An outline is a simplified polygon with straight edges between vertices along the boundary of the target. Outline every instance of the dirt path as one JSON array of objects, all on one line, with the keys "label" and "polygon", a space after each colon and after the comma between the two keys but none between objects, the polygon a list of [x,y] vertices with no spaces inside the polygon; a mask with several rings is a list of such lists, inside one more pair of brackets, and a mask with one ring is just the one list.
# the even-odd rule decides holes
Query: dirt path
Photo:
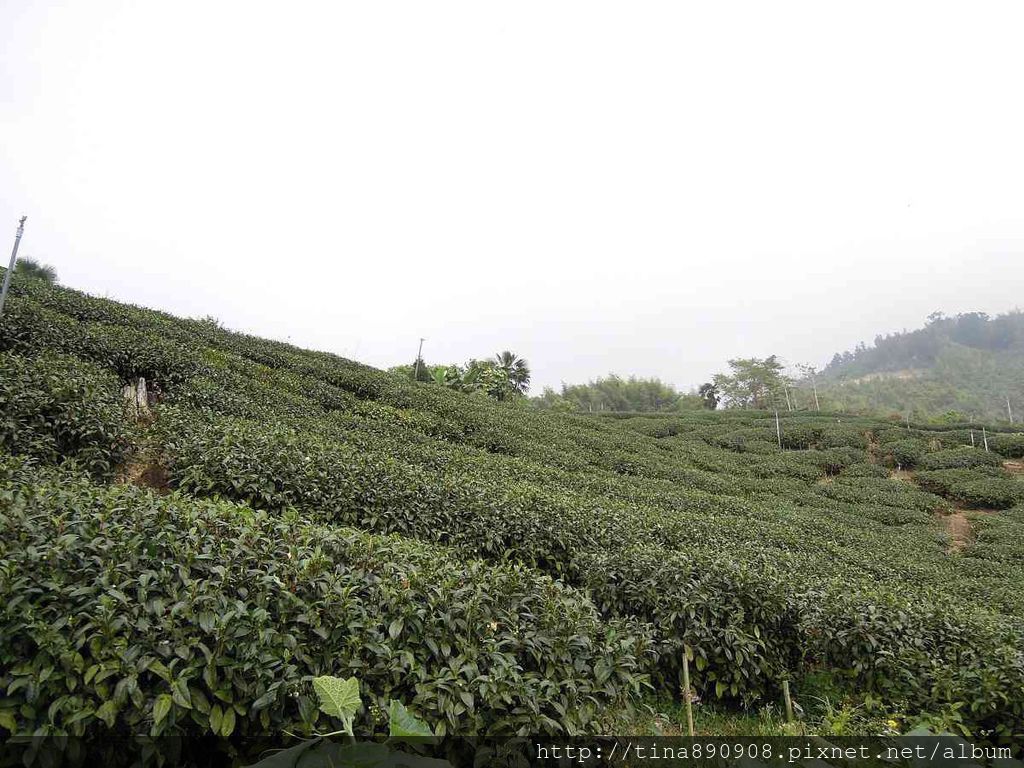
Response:
[{"label": "dirt path", "polygon": [[874,464],[878,464],[878,453],[880,446],[876,439],[874,432],[870,430],[864,433],[868,443],[866,452],[868,463]]},{"label": "dirt path", "polygon": [[[985,509],[971,509],[958,506],[953,504],[951,510],[944,513],[940,512],[936,514],[936,520],[945,530],[949,537],[948,554],[958,554],[968,548],[973,541],[973,530],[970,515],[981,515],[994,514],[997,510]],[[906,470],[893,470],[890,474],[890,478],[913,485],[917,487],[913,472]]]},{"label": "dirt path", "polygon": [[1005,460],[1002,467],[1012,474],[1019,475],[1024,475],[1024,459],[1020,460]]},{"label": "dirt path", "polygon": [[963,510],[956,510],[949,514],[941,516],[941,521],[950,537],[950,544],[947,551],[952,554],[961,552],[968,547],[972,540],[972,529],[970,521]]}]

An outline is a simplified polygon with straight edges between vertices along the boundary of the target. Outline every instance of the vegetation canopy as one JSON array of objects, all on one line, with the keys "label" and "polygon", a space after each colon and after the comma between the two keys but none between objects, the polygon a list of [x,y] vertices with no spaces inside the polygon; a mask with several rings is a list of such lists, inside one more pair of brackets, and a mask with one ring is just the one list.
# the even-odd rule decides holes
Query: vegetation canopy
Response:
[{"label": "vegetation canopy", "polygon": [[[521,407],[526,381],[515,355],[476,365],[480,390],[461,391],[472,364],[459,368],[460,388],[386,373],[340,358],[78,293],[40,281],[17,281],[0,322],[0,725],[6,734],[67,733],[103,748],[123,737],[150,756],[201,747],[238,761],[339,726],[361,739],[373,735],[372,718],[351,716],[343,689],[334,719],[317,704],[323,678],[359,679],[363,705],[385,712],[399,701],[435,734],[493,735],[606,733],[629,727],[649,693],[678,697],[684,648],[692,649],[691,683],[704,705],[746,708],[777,700],[783,679],[798,692],[821,681],[908,730],[918,722],[939,723],[987,742],[1011,743],[1024,737],[1024,486],[1014,468],[1024,437],[1011,426],[986,425],[987,452],[972,425],[910,423],[824,411],[760,410],[787,393],[776,360],[739,360],[714,389],[740,408],[646,413],[562,413]],[[145,418],[126,406],[121,389],[144,377],[151,398]],[[487,396],[491,373],[510,396]],[[106,765],[134,760],[108,746]]]}]

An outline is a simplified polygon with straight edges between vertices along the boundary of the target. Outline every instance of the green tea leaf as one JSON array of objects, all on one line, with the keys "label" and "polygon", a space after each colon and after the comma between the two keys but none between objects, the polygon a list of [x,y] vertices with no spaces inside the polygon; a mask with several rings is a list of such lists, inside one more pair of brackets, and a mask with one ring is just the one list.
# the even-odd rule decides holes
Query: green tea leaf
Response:
[{"label": "green tea leaf", "polygon": [[105,722],[109,728],[113,728],[118,714],[118,705],[112,700],[108,700],[101,705],[95,713],[96,717]]},{"label": "green tea leaf", "polygon": [[228,706],[224,711],[221,723],[220,733],[224,738],[229,737],[234,730],[236,722],[236,717],[234,709]]},{"label": "green tea leaf", "polygon": [[210,710],[209,716],[210,728],[215,734],[219,734],[223,718],[223,710],[219,704],[214,704]]},{"label": "green tea leaf", "polygon": [[153,710],[154,725],[159,725],[167,716],[171,710],[173,705],[173,701],[171,696],[167,694],[162,694],[156,698]]},{"label": "green tea leaf", "polygon": [[15,733],[17,725],[16,719],[12,710],[7,709],[5,710],[0,710],[0,727],[4,728],[11,733]]},{"label": "green tea leaf", "polygon": [[428,725],[410,713],[406,707],[398,700],[389,700],[389,734],[393,737],[427,737],[435,735]]}]

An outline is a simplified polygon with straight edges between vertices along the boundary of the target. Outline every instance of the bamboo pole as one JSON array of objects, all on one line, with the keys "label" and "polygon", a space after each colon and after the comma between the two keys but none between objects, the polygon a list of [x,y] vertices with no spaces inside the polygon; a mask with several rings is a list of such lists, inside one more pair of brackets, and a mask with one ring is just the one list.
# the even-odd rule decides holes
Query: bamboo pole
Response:
[{"label": "bamboo pole", "polygon": [[794,714],[788,679],[782,681],[783,692],[785,704],[787,722],[791,724],[794,720]]}]

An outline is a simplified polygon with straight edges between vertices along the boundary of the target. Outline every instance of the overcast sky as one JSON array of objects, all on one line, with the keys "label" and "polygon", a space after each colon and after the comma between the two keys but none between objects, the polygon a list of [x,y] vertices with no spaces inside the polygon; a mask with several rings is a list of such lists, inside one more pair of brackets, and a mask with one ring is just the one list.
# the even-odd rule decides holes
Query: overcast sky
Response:
[{"label": "overcast sky", "polygon": [[455,362],[509,348],[528,358],[539,387],[617,373],[654,376],[683,387],[699,384],[733,357],[777,353],[790,362],[825,363],[832,354],[883,332],[919,326],[932,310],[1002,312],[1024,303],[1024,4],[1007,3],[523,2],[75,2],[0,1],[0,234],[8,249],[19,215],[29,216],[21,253],[54,264],[64,285],[189,316],[215,315],[228,327],[340,353],[379,367],[412,361],[421,335],[427,362]]}]

